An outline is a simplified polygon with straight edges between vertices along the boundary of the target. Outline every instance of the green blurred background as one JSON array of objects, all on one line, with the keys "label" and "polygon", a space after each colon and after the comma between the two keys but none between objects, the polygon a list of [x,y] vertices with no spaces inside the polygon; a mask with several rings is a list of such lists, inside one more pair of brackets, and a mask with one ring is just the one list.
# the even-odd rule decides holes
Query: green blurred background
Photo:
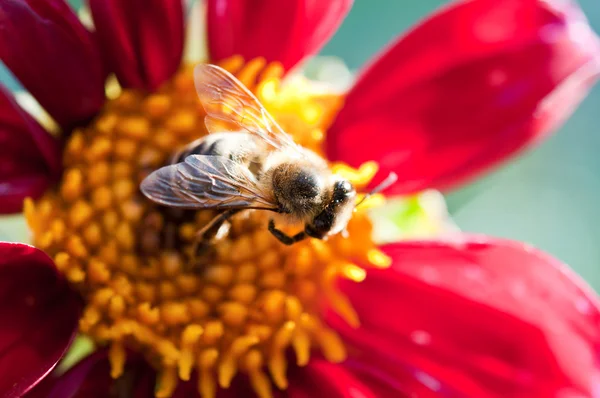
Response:
[{"label": "green blurred background", "polygon": [[[486,177],[447,196],[449,208],[455,221],[463,230],[490,234],[528,242],[550,253],[569,264],[587,280],[596,290],[600,291],[600,199],[600,137],[597,133],[600,107],[600,86],[596,86],[569,121],[551,138],[537,148],[523,155]],[[341,57],[352,70],[359,68],[383,46],[431,11],[448,2],[440,0],[403,1],[399,0],[355,0],[354,6],[341,28],[328,45],[323,49],[322,54]],[[600,31],[600,2],[596,0],[579,0],[595,31]],[[0,81],[11,83],[8,74],[0,69]],[[77,7],[82,1],[76,0],[70,2]]]}]

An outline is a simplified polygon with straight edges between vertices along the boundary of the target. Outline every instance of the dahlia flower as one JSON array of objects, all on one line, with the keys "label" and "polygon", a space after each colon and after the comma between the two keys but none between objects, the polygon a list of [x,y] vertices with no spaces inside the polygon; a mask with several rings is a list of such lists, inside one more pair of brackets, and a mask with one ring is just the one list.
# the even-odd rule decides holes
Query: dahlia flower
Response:
[{"label": "dahlia flower", "polygon": [[[366,207],[357,209],[345,233],[325,241],[313,239],[284,247],[266,231],[266,215],[253,211],[232,220],[230,232],[215,244],[216,260],[199,273],[186,269],[195,233],[212,218],[211,212],[171,212],[146,200],[139,191],[140,180],[164,163],[175,150],[206,133],[189,65],[181,61],[185,43],[183,3],[176,0],[89,0],[93,31],[83,25],[63,0],[1,0],[0,5],[0,57],[48,114],[57,130],[50,134],[3,89],[0,94],[0,210],[5,213],[23,211],[32,233],[33,245],[0,243],[0,393],[5,397],[129,396],[133,397],[242,396],[336,397],[459,396],[484,397],[597,397],[600,393],[600,304],[595,293],[558,261],[522,243],[474,235],[455,235],[445,240],[404,240],[377,246]],[[385,195],[413,194],[429,189],[452,189],[549,134],[570,114],[599,74],[600,44],[575,3],[553,0],[470,0],[451,3],[396,40],[362,72],[347,93],[331,92],[304,79],[284,79],[306,57],[315,54],[334,32],[351,6],[351,1],[207,0],[208,59],[235,74],[259,99],[294,140],[329,159],[332,168],[364,192],[392,171],[401,178]],[[97,350],[66,371],[53,370],[79,331],[95,343]]]}]

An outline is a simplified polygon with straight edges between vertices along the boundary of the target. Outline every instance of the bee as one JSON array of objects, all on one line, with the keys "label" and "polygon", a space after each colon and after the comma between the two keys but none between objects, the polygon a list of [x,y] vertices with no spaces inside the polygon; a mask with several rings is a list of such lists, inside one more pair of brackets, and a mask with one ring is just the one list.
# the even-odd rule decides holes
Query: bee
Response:
[{"label": "bee", "polygon": [[[347,180],[333,174],[326,161],[314,152],[299,145],[284,131],[250,91],[230,73],[215,65],[203,64],[196,67],[194,74],[195,85],[200,101],[206,112],[205,125],[210,134],[195,141],[173,155],[169,164],[149,174],[142,182],[140,188],[144,195],[156,203],[172,208],[197,210],[210,209],[220,211],[198,234],[197,246],[207,247],[227,220],[241,211],[250,209],[268,211],[282,215],[290,221],[303,223],[304,229],[291,236],[277,228],[274,218],[269,218],[268,229],[282,244],[291,245],[308,237],[323,239],[344,231],[357,204],[356,188]],[[366,196],[383,189],[395,181],[395,175],[391,174],[380,186]]]}]

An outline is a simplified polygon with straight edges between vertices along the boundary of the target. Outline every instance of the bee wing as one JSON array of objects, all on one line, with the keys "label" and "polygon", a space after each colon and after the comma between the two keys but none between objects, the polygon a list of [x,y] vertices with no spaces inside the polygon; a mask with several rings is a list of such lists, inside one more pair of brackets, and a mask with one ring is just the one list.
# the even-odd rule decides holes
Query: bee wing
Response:
[{"label": "bee wing", "polygon": [[170,165],[161,168],[148,175],[142,182],[140,186],[141,191],[150,199],[157,203],[170,207],[193,209],[212,209],[253,208],[269,210],[277,210],[278,207],[272,195],[261,188],[253,174],[246,167],[227,158],[219,156],[191,155],[186,158],[184,162]]},{"label": "bee wing", "polygon": [[194,76],[196,89],[201,102],[207,114],[205,123],[209,132],[217,132],[226,129],[234,131],[242,129],[255,135],[276,149],[292,149],[298,154],[302,154],[301,150],[293,140],[275,121],[265,108],[261,105],[259,101],[240,81],[227,71],[215,65],[201,64],[195,68]]}]

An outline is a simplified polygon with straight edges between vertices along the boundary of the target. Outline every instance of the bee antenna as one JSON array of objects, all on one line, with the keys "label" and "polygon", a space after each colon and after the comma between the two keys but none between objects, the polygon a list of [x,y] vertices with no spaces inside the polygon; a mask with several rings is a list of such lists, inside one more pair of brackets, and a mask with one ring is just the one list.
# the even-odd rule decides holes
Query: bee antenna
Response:
[{"label": "bee antenna", "polygon": [[356,207],[362,204],[365,200],[371,196],[380,192],[386,189],[395,183],[398,179],[397,174],[393,172],[389,172],[391,173],[381,182],[363,197],[355,206]]}]

